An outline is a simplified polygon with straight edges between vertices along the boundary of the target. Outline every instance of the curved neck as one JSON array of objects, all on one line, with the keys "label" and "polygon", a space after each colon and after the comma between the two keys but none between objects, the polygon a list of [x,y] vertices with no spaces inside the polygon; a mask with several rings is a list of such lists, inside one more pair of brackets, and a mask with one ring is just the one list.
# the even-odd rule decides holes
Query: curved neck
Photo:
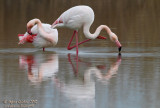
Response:
[{"label": "curved neck", "polygon": [[91,25],[84,25],[83,31],[86,37],[90,39],[94,39],[98,37],[102,29],[105,29],[108,34],[110,35],[112,32],[108,26],[104,25],[100,25],[92,35],[89,30]]},{"label": "curved neck", "polygon": [[43,30],[41,22],[39,19],[32,19],[34,20],[30,20],[27,24],[27,30],[28,34],[33,35],[32,31],[31,30],[34,25],[37,24],[39,30],[39,28],[41,28],[43,32],[45,30]]},{"label": "curved neck", "polygon": [[42,24],[40,20],[38,19],[34,19],[33,22],[35,24],[37,24],[38,32],[40,35],[42,37],[48,41],[52,43],[57,43],[58,39],[53,39],[52,37],[52,33],[47,33],[42,26]]},{"label": "curved neck", "polygon": [[37,24],[38,30],[40,35],[43,36],[47,35],[49,34],[45,32],[42,26],[42,24],[40,20],[38,19],[34,19],[34,23]]},{"label": "curved neck", "polygon": [[39,19],[35,19],[34,18],[33,23],[39,25],[37,26],[42,26],[42,24],[40,20]]}]

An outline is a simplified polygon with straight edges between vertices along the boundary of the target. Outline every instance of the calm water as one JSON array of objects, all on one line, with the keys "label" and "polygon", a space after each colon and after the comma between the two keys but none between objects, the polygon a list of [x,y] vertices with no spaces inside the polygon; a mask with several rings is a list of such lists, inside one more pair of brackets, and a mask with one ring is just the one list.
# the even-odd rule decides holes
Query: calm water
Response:
[{"label": "calm water", "polygon": [[[156,0],[115,0],[117,1],[109,0],[103,0],[99,1],[73,0],[62,1],[56,0],[19,0],[15,1],[11,0],[0,0],[0,108],[70,108],[160,108],[160,46],[160,29],[159,31],[160,25],[160,1]],[[123,46],[122,55],[118,55],[117,50],[113,43],[109,41],[94,40],[79,47],[79,52],[78,63],[76,60],[75,50],[68,51],[66,47],[73,31],[65,28],[59,29],[59,43],[53,48],[47,48],[45,53],[40,49],[33,48],[32,44],[17,45],[18,41],[17,34],[26,32],[26,24],[30,19],[39,18],[43,22],[52,24],[57,17],[64,11],[71,7],[79,4],[83,4],[91,6],[95,12],[95,20],[91,28],[92,33],[101,24],[106,24],[118,35],[119,39]],[[85,38],[81,30],[79,33],[80,35],[79,40],[84,40]],[[108,37],[108,35],[103,31],[101,35]]]}]

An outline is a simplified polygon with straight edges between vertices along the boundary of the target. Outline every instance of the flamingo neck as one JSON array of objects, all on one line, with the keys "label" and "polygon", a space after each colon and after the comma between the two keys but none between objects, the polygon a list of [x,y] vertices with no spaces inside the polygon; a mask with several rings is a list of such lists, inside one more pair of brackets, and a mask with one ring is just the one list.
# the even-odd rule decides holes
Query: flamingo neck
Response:
[{"label": "flamingo neck", "polygon": [[106,31],[109,35],[109,37],[112,33],[112,32],[108,26],[104,25],[100,25],[92,35],[89,30],[90,30],[90,26],[92,25],[85,25],[83,29],[83,31],[86,37],[90,39],[94,39],[98,37],[102,29],[105,29]]},{"label": "flamingo neck", "polygon": [[40,34],[40,35],[45,36],[46,34],[46,33],[43,28],[42,25],[41,21],[39,19],[35,19],[35,24],[37,24],[38,30]]},{"label": "flamingo neck", "polygon": [[46,32],[45,31],[40,20],[38,19],[34,19],[34,23],[37,24],[39,34],[45,39],[50,42],[53,43],[57,43],[51,38],[51,34]]}]

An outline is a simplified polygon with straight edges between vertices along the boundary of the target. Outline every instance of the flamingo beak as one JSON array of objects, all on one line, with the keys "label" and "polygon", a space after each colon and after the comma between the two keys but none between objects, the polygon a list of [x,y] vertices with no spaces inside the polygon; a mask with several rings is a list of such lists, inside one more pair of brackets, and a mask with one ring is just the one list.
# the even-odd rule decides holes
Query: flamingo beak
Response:
[{"label": "flamingo beak", "polygon": [[58,23],[57,19],[51,26],[51,28],[54,28],[52,29],[56,28],[56,24],[58,24]]},{"label": "flamingo beak", "polygon": [[51,27],[52,29],[56,28],[56,25],[52,25]]},{"label": "flamingo beak", "polygon": [[118,48],[119,54],[121,52],[122,46],[121,44],[118,40],[115,42]]},{"label": "flamingo beak", "polygon": [[27,33],[31,35],[32,35],[31,28],[27,28]]}]

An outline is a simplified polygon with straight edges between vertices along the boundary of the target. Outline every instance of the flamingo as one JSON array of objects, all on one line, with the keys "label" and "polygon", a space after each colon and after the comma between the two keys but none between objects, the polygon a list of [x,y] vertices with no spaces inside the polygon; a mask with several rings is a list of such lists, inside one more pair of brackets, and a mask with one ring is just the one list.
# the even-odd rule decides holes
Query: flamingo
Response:
[{"label": "flamingo", "polygon": [[[88,41],[92,39],[98,38],[101,39],[106,39],[106,37],[100,36],[99,35],[102,29],[105,29],[109,36],[111,41],[115,43],[117,45],[119,52],[120,53],[122,45],[120,43],[118,39],[118,38],[115,33],[113,33],[109,27],[105,25],[100,25],[92,35],[89,30],[90,30],[90,26],[91,26],[94,20],[94,12],[91,7],[83,5],[79,5],[81,6],[76,6],[71,8],[67,10],[63,13],[60,16],[52,25],[51,27],[54,28],[64,27],[69,28],[74,30],[74,32],[70,40],[67,48],[69,49],[67,50],[73,49],[71,48],[76,47],[76,52],[78,56],[78,45]],[[83,28],[83,32],[86,38],[88,38],[89,39],[82,42],[78,43],[78,31],[82,26]],[[72,43],[73,38],[76,34],[76,45],[72,47],[70,47],[71,41]]]},{"label": "flamingo", "polygon": [[49,47],[54,46],[57,44],[58,40],[58,33],[57,29],[52,29],[50,24],[48,24],[40,23],[42,22],[38,19],[34,19],[30,20],[27,24],[27,31],[24,35],[22,34],[17,35],[19,36],[19,40],[20,40],[19,44],[24,44],[26,42],[32,43],[35,47],[39,48],[43,48],[43,52],[45,49],[45,47]]}]

